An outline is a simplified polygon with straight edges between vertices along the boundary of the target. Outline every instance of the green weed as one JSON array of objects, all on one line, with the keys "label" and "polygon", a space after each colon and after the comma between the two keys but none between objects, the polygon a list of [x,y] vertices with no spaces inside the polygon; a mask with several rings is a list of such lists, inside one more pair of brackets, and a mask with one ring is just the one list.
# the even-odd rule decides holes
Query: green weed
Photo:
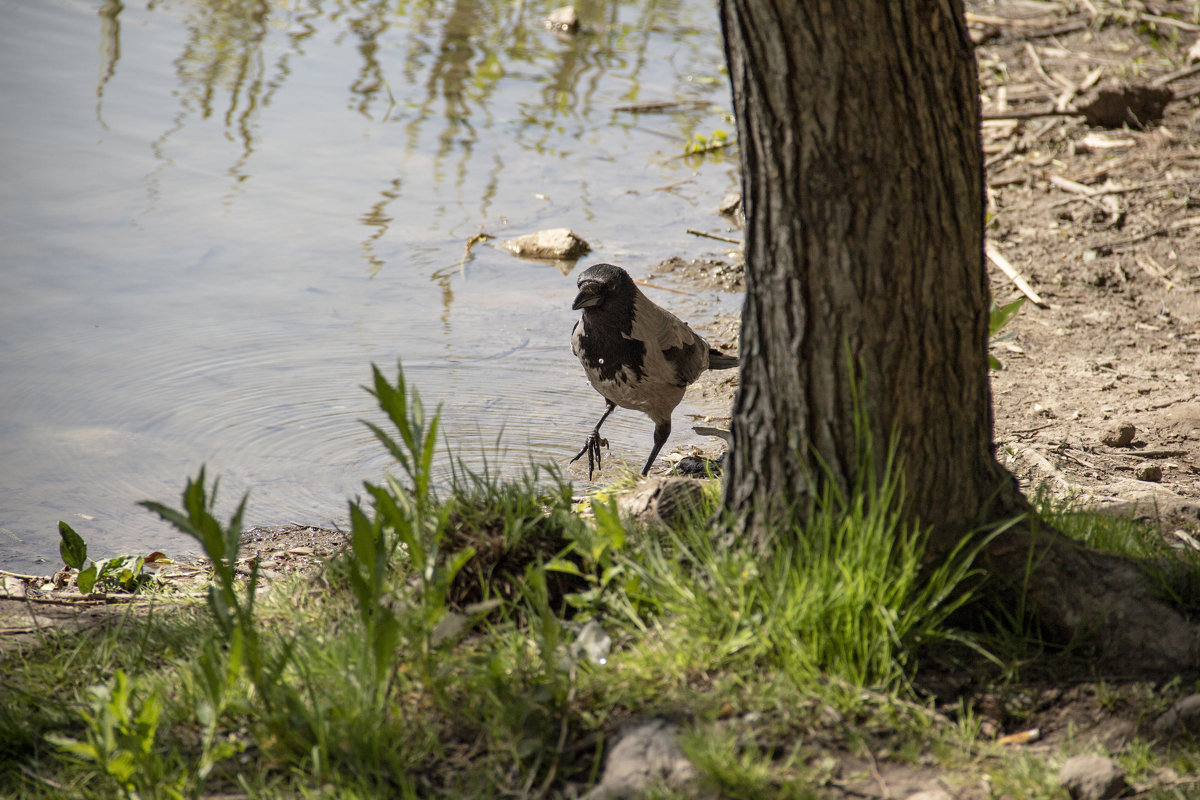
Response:
[{"label": "green weed", "polygon": [[[996,344],[1011,338],[1015,335],[1011,332],[1001,333],[1002,329],[1013,319],[1023,305],[1025,298],[1023,297],[1002,306],[993,301],[990,306],[988,335],[989,339],[989,346]],[[1002,363],[989,352],[988,356],[990,369],[998,370],[1002,368]]]},{"label": "green weed", "polygon": [[66,566],[79,571],[75,578],[77,587],[83,594],[110,589],[134,592],[151,583],[151,577],[143,571],[145,558],[141,556],[120,556],[95,562],[87,557],[87,545],[80,535],[64,521],[59,521],[58,526],[60,534],[60,553]]}]

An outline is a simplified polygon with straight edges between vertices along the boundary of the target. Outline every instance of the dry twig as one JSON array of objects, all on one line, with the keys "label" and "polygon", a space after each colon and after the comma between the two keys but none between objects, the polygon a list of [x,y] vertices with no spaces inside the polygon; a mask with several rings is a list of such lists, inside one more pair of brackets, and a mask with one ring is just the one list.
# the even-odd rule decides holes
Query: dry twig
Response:
[{"label": "dry twig", "polygon": [[709,238],[740,246],[742,245],[742,241],[735,239],[702,231],[688,227],[685,232],[694,235]]},{"label": "dry twig", "polygon": [[992,242],[986,242],[985,251],[990,260],[1006,275],[1029,300],[1039,307],[1044,309],[1049,308],[1049,304],[1044,301]]}]

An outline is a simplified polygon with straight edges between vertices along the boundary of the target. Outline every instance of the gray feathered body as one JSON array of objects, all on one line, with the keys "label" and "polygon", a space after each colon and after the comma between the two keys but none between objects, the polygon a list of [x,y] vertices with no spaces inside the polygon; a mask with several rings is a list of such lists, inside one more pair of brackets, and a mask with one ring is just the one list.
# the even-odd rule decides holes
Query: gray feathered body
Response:
[{"label": "gray feathered body", "polygon": [[669,312],[653,303],[641,292],[625,270],[610,264],[596,264],[582,272],[577,281],[579,291],[571,307],[583,313],[572,332],[572,350],[584,367],[589,383],[607,401],[607,408],[572,463],[587,454],[589,481],[600,462],[601,448],[608,444],[600,435],[601,426],[616,406],[644,412],[655,424],[653,447],[641,473],[646,476],[670,433],[672,412],[682,399],[687,386],[696,380],[705,369],[724,369],[738,366],[738,358],[714,351],[690,327]]},{"label": "gray feathered body", "polygon": [[602,303],[582,307],[583,313],[572,334],[572,349],[583,365],[589,382],[598,393],[616,405],[646,413],[656,424],[669,421],[673,410],[682,399],[687,386],[695,381],[705,369],[737,367],[737,359],[710,349],[709,345],[685,323],[647,298],[622,269],[597,264],[581,276],[581,285],[592,270],[606,267],[614,273],[603,273],[608,290]]}]

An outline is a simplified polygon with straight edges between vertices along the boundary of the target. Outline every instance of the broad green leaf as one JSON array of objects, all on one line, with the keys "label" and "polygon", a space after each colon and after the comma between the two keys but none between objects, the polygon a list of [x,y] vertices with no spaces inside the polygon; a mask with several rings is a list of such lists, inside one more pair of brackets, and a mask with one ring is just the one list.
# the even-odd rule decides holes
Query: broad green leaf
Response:
[{"label": "broad green leaf", "polygon": [[1022,297],[1010,303],[1000,306],[993,303],[990,313],[989,326],[989,336],[993,336],[1005,326],[1020,309],[1026,299]]},{"label": "broad green leaf", "polygon": [[575,563],[567,559],[556,557],[547,562],[544,567],[547,571],[551,571],[583,577],[584,574]]},{"label": "broad green leaf", "polygon": [[79,570],[83,569],[87,556],[87,546],[83,539],[64,521],[59,520],[58,525],[61,539],[60,544],[60,554],[65,564],[70,567]]},{"label": "broad green leaf", "polygon": [[96,581],[98,574],[97,565],[93,564],[81,571],[77,579],[77,585],[81,592],[85,594],[90,593]]}]

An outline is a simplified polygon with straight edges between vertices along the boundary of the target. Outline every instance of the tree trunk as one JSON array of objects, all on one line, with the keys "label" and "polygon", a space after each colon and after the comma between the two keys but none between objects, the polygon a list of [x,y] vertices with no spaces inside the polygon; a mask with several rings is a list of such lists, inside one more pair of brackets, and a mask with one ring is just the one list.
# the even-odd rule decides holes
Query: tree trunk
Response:
[{"label": "tree trunk", "polygon": [[[789,507],[801,508],[826,479],[847,490],[860,478],[861,420],[870,434],[875,475],[879,476],[892,436],[903,474],[907,513],[933,529],[933,550],[947,550],[969,531],[1029,511],[1016,483],[994,458],[987,343],[989,292],[983,256],[985,202],[976,62],[959,0],[719,0],[738,126],[746,220],[746,292],[741,335],[741,385],[735,403],[724,503],[763,544],[770,544],[770,522]],[[1083,627],[1108,623],[1116,611],[1088,596],[1085,570],[1102,570],[1100,585],[1114,587],[1170,620],[1171,632],[1157,631],[1156,661],[1197,664],[1195,630],[1153,598],[1135,566],[1078,550],[1054,533],[1034,537],[1025,526],[998,541],[986,564],[1019,588],[1031,546],[1036,546],[1037,579],[1028,596],[1047,628],[1067,636]],[[1103,645],[1110,656],[1133,642],[1116,634]],[[1065,570],[1072,585],[1059,591]]]},{"label": "tree trunk", "polygon": [[988,286],[982,259],[984,200],[976,65],[961,11],[937,0],[778,3],[726,0],[721,4],[743,163],[747,272],[741,348],[744,367],[736,405],[726,502],[731,509],[751,512],[763,497],[803,497],[810,477],[827,475],[844,488],[853,485],[858,445],[853,411],[857,405],[871,431],[878,466],[894,429],[906,472],[911,513],[939,529],[962,531],[999,501],[1016,509],[1019,499],[993,457],[990,389],[987,377]]}]

